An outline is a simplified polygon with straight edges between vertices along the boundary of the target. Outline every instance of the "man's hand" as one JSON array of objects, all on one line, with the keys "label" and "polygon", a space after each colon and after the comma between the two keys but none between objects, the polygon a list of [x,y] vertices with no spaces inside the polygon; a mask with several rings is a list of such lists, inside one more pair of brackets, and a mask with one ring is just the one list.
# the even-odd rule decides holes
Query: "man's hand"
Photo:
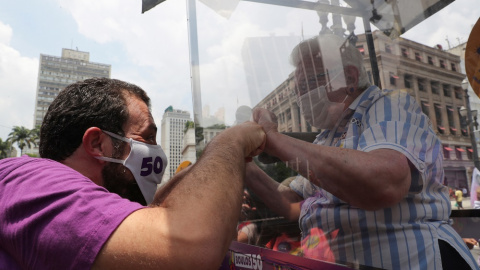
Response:
[{"label": "man's hand", "polygon": [[278,128],[277,117],[271,112],[265,109],[261,108],[257,108],[253,110],[252,116],[254,121],[263,127],[264,130],[267,135],[271,132],[278,132]]},{"label": "man's hand", "polygon": [[471,238],[463,238],[463,240],[469,249],[473,249],[474,246],[478,244],[478,243],[475,239]]},{"label": "man's hand", "polygon": [[266,140],[266,135],[264,131],[260,125],[250,121],[245,122],[233,127],[228,131],[232,133],[232,136],[236,136],[242,143],[244,150],[245,157],[249,162],[255,156],[259,155],[263,150],[265,146]]}]

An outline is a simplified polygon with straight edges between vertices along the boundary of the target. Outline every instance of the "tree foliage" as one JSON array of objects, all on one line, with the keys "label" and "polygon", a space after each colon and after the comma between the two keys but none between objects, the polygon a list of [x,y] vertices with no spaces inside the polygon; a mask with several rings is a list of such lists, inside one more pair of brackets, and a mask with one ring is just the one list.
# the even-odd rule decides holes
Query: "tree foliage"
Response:
[{"label": "tree foliage", "polygon": [[185,133],[189,130],[187,129],[193,128],[195,127],[195,123],[192,121],[189,121],[185,122],[184,134]]},{"label": "tree foliage", "polygon": [[12,144],[7,140],[8,141],[3,141],[0,137],[0,159],[6,158],[9,157],[10,154],[12,149]]},{"label": "tree foliage", "polygon": [[12,131],[13,132],[9,133],[7,141],[13,144],[16,143],[18,147],[19,147],[21,152],[21,156],[23,153],[23,149],[26,147],[30,148],[33,146],[37,146],[37,142],[39,137],[39,127],[36,128],[32,130],[26,128],[22,126],[15,126]]}]

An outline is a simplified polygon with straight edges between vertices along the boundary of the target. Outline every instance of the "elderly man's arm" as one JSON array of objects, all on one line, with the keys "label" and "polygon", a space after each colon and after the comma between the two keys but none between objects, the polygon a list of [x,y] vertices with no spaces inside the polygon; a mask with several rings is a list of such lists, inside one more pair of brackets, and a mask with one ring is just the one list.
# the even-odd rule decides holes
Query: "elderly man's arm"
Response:
[{"label": "elderly man's arm", "polygon": [[254,119],[262,125],[267,135],[267,141],[264,152],[279,158],[283,161],[288,161],[289,165],[318,186],[326,190],[351,205],[368,210],[376,210],[391,206],[399,202],[408,192],[411,182],[411,175],[415,168],[402,153],[388,149],[379,149],[368,152],[313,144],[309,142],[304,142],[277,132],[276,118],[272,113],[262,109],[254,111]]},{"label": "elderly man's arm", "polygon": [[128,216],[111,236],[96,259],[94,268],[106,269],[217,269],[225,255],[231,241],[236,235],[236,224],[239,218],[241,206],[245,171],[245,159],[258,154],[264,144],[265,135],[260,125],[248,122],[226,130],[214,138],[205,149],[200,160],[186,172],[175,177],[161,190],[157,193],[151,207],[139,210]]}]

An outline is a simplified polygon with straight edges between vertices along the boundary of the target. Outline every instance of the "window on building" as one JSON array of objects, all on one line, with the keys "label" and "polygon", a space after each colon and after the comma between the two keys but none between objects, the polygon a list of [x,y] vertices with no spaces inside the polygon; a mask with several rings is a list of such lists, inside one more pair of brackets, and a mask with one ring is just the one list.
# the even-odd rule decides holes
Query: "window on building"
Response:
[{"label": "window on building", "polygon": [[455,146],[455,149],[456,157],[458,160],[462,160],[463,158],[462,159],[463,155],[463,152],[465,152],[465,150],[459,146]]},{"label": "window on building", "polygon": [[455,63],[451,63],[451,70],[453,71],[457,71]]},{"label": "window on building", "polygon": [[415,52],[415,60],[418,61],[422,61],[422,57],[419,52]]},{"label": "window on building", "polygon": [[443,145],[443,149],[444,159],[450,159],[450,152],[454,150],[446,145]]},{"label": "window on building", "polygon": [[448,84],[444,84],[442,85],[444,96],[447,97],[451,97],[451,90],[449,85]]},{"label": "window on building", "polygon": [[440,134],[444,134],[445,128],[443,125],[442,116],[442,108],[440,104],[436,103],[434,104],[435,118],[436,116],[437,129]]},{"label": "window on building", "polygon": [[404,77],[404,82],[405,88],[412,88],[412,76],[408,74],[405,74]]},{"label": "window on building", "polygon": [[388,53],[392,53],[390,44],[385,44],[385,52]]},{"label": "window on building", "polygon": [[463,96],[463,91],[461,87],[455,87],[454,90],[455,98],[461,100]]},{"label": "window on building", "polygon": [[433,57],[431,56],[427,56],[427,58],[428,64],[433,65],[434,65]]},{"label": "window on building", "polygon": [[428,101],[421,101],[421,105],[422,111],[425,115],[429,116],[429,109],[430,105],[429,105]]},{"label": "window on building", "polygon": [[446,106],[447,110],[447,116],[450,132],[452,135],[456,135],[456,130],[454,122],[454,110],[452,106]]},{"label": "window on building", "polygon": [[466,154],[467,152],[467,158],[470,160],[474,159],[473,158],[473,152],[472,148],[467,146],[466,149],[467,149]]},{"label": "window on building", "polygon": [[438,95],[439,93],[439,87],[438,82],[432,81],[431,82],[431,88],[432,94],[434,94]]},{"label": "window on building", "polygon": [[362,55],[366,55],[365,54],[364,46],[362,45],[357,45],[356,47]]},{"label": "window on building", "polygon": [[445,69],[446,68],[445,61],[441,59],[439,60],[440,64],[440,67]]},{"label": "window on building", "polygon": [[401,55],[404,57],[408,57],[408,50],[405,48],[401,48]]},{"label": "window on building", "polygon": [[425,81],[424,79],[418,78],[417,81],[419,91],[426,92]]},{"label": "window on building", "polygon": [[391,72],[390,73],[390,85],[396,86],[396,82],[398,78],[398,76],[397,76]]}]

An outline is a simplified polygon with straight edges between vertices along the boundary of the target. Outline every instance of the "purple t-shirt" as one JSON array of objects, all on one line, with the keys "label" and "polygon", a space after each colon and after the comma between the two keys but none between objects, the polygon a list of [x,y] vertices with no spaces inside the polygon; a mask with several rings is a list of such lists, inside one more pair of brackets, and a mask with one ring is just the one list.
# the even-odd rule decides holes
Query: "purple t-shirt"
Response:
[{"label": "purple t-shirt", "polygon": [[0,160],[0,269],[90,269],[98,253],[111,234],[125,218],[135,210],[142,208],[140,204],[132,202],[106,190],[76,171],[60,163],[46,159],[25,157]]}]

